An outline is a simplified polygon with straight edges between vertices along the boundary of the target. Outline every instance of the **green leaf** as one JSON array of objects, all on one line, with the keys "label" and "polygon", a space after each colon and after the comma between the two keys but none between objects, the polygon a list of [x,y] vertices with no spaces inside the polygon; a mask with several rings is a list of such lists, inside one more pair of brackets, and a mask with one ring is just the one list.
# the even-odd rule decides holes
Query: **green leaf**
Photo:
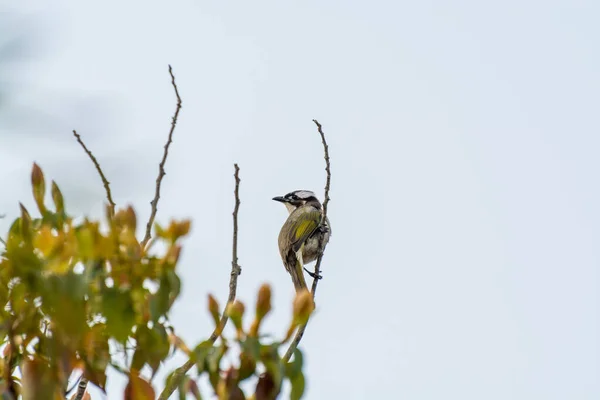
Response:
[{"label": "green leaf", "polygon": [[54,399],[60,388],[60,383],[54,380],[51,367],[47,363],[39,357],[25,360],[23,368],[23,400],[50,399]]},{"label": "green leaf", "polygon": [[206,364],[209,375],[209,380],[214,389],[216,390],[219,381],[221,377],[220,363],[222,358],[228,349],[227,344],[222,343],[217,347],[213,347],[213,349],[208,355],[206,359]]},{"label": "green leaf", "polygon": [[217,302],[216,298],[210,294],[208,296],[208,308],[209,312],[212,316],[215,327],[218,327],[220,323],[220,314],[218,300]]},{"label": "green leaf", "polygon": [[86,261],[94,257],[95,252],[95,248],[98,244],[98,234],[92,230],[92,227],[88,224],[82,225],[75,228],[75,236],[77,240],[77,247],[78,255],[81,260]]},{"label": "green leaf", "polygon": [[30,215],[26,208],[20,203],[21,214],[20,223],[20,231],[22,238],[26,244],[31,244],[32,238],[32,220]]},{"label": "green leaf", "polygon": [[160,278],[160,285],[157,291],[150,299],[150,317],[153,322],[159,321],[160,317],[166,315],[170,309],[175,299],[179,296],[181,288],[180,279],[174,271],[166,269]]},{"label": "green leaf", "polygon": [[295,377],[299,373],[301,373],[303,365],[303,356],[301,351],[297,347],[294,352],[293,361],[286,364],[286,376],[291,379]]},{"label": "green leaf", "polygon": [[131,369],[140,370],[147,362],[155,374],[161,363],[168,355],[170,346],[166,330],[163,325],[157,325],[150,329],[145,325],[137,327],[135,335],[136,343],[136,350],[133,357]]},{"label": "green leaf", "polygon": [[102,303],[103,313],[106,318],[107,332],[119,342],[124,343],[130,335],[135,319],[135,314],[132,301],[128,292],[122,292],[116,288],[105,288],[102,294]]},{"label": "green leaf", "polygon": [[240,352],[240,364],[238,372],[239,376],[238,377],[239,381],[242,381],[254,375],[256,368],[256,359],[251,356],[248,352]]},{"label": "green leaf", "polygon": [[172,305],[181,292],[181,281],[178,275],[172,270],[168,270],[166,273],[169,284],[170,289],[169,298],[170,305]]},{"label": "green leaf", "polygon": [[[18,320],[13,323],[12,328],[14,335],[24,334],[36,336],[39,333],[41,320],[41,314],[39,308],[32,302],[32,296],[28,287],[25,283],[19,282],[12,287],[10,297],[10,304],[11,314],[19,316]],[[5,330],[9,324],[7,320],[4,320],[2,325]],[[14,318],[10,318],[12,321]]]},{"label": "green leaf", "polygon": [[200,374],[206,370],[206,360],[209,354],[213,351],[214,347],[212,341],[207,340],[197,345],[193,352],[195,359],[198,371]]},{"label": "green leaf", "polygon": [[208,355],[207,360],[207,364],[209,372],[220,372],[220,363],[222,358],[228,350],[228,346],[222,342],[218,347],[213,347],[213,351]]},{"label": "green leaf", "polygon": [[168,312],[169,308],[169,297],[168,288],[162,285],[161,285],[155,294],[151,294],[149,305],[150,313],[150,317],[151,321],[156,322],[164,315]]},{"label": "green leaf", "polygon": [[70,272],[63,275],[51,275],[46,278],[43,290],[43,308],[52,318],[55,323],[57,329],[65,334],[74,338],[80,338],[84,333],[87,327],[86,320],[86,303],[85,299],[88,292],[88,288],[86,283],[81,275]]},{"label": "green leaf", "polygon": [[110,363],[109,340],[106,330],[106,324],[99,323],[90,328],[84,337],[85,357],[88,366],[85,367],[104,371],[109,364]]},{"label": "green leaf", "polygon": [[179,384],[178,389],[178,394],[179,400],[186,400],[186,393],[187,395],[186,384],[190,379],[186,374]]},{"label": "green leaf", "polygon": [[57,184],[53,181],[52,180],[51,190],[52,198],[55,205],[56,211],[59,214],[63,214],[65,210],[64,207],[64,201],[63,196]]},{"label": "green leaf", "polygon": [[[9,290],[7,285],[0,285],[0,303],[2,306],[6,305],[8,301],[9,297]],[[2,313],[4,310],[4,306],[0,310],[0,321],[5,321],[2,317]],[[2,270],[4,266],[2,262],[0,262],[0,271]],[[0,278],[0,280],[5,281],[4,279]]]},{"label": "green leaf", "polygon": [[245,339],[240,341],[239,343],[243,351],[248,353],[251,357],[255,359],[260,359],[261,345],[257,337],[246,337]]},{"label": "green leaf", "polygon": [[45,181],[43,173],[40,167],[35,163],[33,165],[31,177],[33,193],[34,198],[41,214],[44,214],[46,210],[44,203],[45,189]]},{"label": "green leaf", "polygon": [[[137,346],[131,361],[131,369],[138,370],[138,371],[142,369],[143,368],[147,361],[147,357],[145,353],[140,346]],[[138,332],[136,332],[136,337],[138,336]]]},{"label": "green leaf", "polygon": [[158,238],[166,239],[167,238],[167,234],[165,230],[159,223],[155,223],[154,227],[155,229],[155,236]]},{"label": "green leaf", "polygon": [[305,378],[303,373],[299,371],[299,373],[295,375],[293,379],[290,379],[291,387],[290,400],[299,400],[303,396],[305,389]]},{"label": "green leaf", "polygon": [[10,306],[15,315],[21,315],[25,314],[30,306],[26,299],[27,293],[27,286],[22,282],[18,282],[12,286],[10,293],[11,302]]},{"label": "green leaf", "polygon": [[6,249],[5,256],[8,261],[7,263],[9,268],[10,276],[8,279],[15,277],[20,277],[33,289],[38,290],[43,284],[40,280],[40,272],[42,269],[42,263],[37,255],[33,250],[33,246],[23,243],[20,236],[11,235],[8,241],[8,245]]},{"label": "green leaf", "polygon": [[270,345],[265,345],[261,346],[261,352],[260,359],[265,367],[267,373],[273,381],[278,391],[281,387],[281,385],[285,372],[285,366],[282,359],[279,357],[278,350],[278,344],[272,344]]}]

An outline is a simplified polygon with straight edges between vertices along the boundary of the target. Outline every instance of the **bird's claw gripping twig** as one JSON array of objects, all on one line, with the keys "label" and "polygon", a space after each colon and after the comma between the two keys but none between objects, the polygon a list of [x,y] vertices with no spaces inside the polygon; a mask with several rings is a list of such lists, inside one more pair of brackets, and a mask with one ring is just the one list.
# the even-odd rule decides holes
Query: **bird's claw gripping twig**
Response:
[{"label": "bird's claw gripping twig", "polygon": [[303,267],[306,272],[314,279],[318,279],[319,280],[323,278],[324,277],[320,274],[316,274],[315,272],[310,271],[304,267]]}]

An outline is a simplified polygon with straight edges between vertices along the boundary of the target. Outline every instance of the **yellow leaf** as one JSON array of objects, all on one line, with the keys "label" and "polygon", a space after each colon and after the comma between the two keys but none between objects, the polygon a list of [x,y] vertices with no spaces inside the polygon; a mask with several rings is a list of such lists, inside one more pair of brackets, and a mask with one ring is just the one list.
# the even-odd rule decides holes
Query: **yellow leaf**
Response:
[{"label": "yellow leaf", "polygon": [[39,250],[40,250],[44,257],[48,257],[53,251],[57,241],[57,238],[55,234],[53,234],[52,229],[47,225],[42,225],[42,227],[38,230],[34,239],[34,246]]},{"label": "yellow leaf", "polygon": [[187,346],[182,339],[173,333],[168,334],[169,342],[176,348],[184,352],[185,354],[189,356],[192,352],[191,351]]},{"label": "yellow leaf", "polygon": [[155,400],[155,392],[150,383],[145,380],[141,377],[132,371],[129,382],[126,387],[124,395],[124,400]]}]

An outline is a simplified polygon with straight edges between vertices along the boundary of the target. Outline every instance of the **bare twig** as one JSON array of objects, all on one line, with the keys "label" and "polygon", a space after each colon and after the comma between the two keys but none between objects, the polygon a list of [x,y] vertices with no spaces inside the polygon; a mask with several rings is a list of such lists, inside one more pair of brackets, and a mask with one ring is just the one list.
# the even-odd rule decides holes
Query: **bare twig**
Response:
[{"label": "bare twig", "polygon": [[[160,188],[162,180],[165,174],[164,167],[167,157],[169,147],[172,141],[173,134],[182,103],[175,81],[174,75],[172,71],[172,67],[169,64],[169,72],[171,76],[171,81],[174,88],[177,100],[176,110],[172,119],[172,123],[167,142],[164,147],[164,152],[163,157],[159,165],[159,174],[156,180],[156,187],[155,196],[151,203],[152,208],[150,217],[147,223],[145,236],[141,244],[143,249],[151,237],[151,228],[157,213],[157,207],[160,194]],[[115,211],[115,204],[112,199],[109,183],[106,179],[102,171],[98,162],[82,141],[76,131],[73,132],[78,141],[92,160],[102,179],[106,190],[111,209],[111,214],[114,215]],[[85,394],[87,386],[87,379],[83,377],[79,383],[77,393],[74,400],[81,400]]]},{"label": "bare twig", "polygon": [[[112,194],[110,188],[110,183],[105,176],[101,168],[99,163],[95,157],[92,153],[86,146],[82,140],[80,135],[73,129],[73,133],[76,138],[78,142],[87,154],[93,163],[100,176],[104,186],[106,194],[110,207],[111,218],[113,215],[114,217],[116,204],[114,202],[112,198]],[[73,400],[82,400],[83,396],[85,395],[88,382],[86,378],[82,376],[78,385],[77,392]]]},{"label": "bare twig", "polygon": [[179,113],[182,106],[182,101],[180,97],[171,65],[169,65],[169,73],[171,77],[171,82],[174,89],[177,100],[176,109],[172,120],[171,127],[166,144],[164,146],[164,150],[163,157],[159,165],[159,173],[156,180],[155,196],[151,202],[151,214],[146,226],[146,230],[144,238],[141,244],[143,249],[151,238],[151,231],[157,211],[157,207],[160,196],[161,183],[165,173],[164,167],[167,159],[169,147],[172,141],[172,137],[175,129]]},{"label": "bare twig", "polygon": [[[321,124],[315,119],[312,121],[317,125],[318,131],[321,137],[324,150],[324,157],[326,165],[326,175],[325,196],[323,204],[323,221],[327,221],[327,214],[328,204],[330,200],[329,194],[330,188],[331,174],[329,152],[328,146],[325,137]],[[321,262],[323,257],[323,252],[318,257],[316,262],[315,267],[314,273],[316,278],[313,281],[311,291],[314,297],[316,293],[317,285],[319,279]],[[322,242],[320,245],[322,246]]]},{"label": "bare twig", "polygon": [[[238,212],[240,204],[239,193],[239,185],[240,181],[239,176],[239,168],[237,164],[234,164],[235,172],[234,176],[235,178],[235,205],[233,213],[233,232],[232,255],[232,267],[230,275],[229,292],[228,300],[227,304],[231,304],[235,300],[237,289],[237,278],[241,273],[241,268],[238,263],[237,249],[238,235]],[[228,320],[227,314],[223,313],[219,324],[211,335],[209,340],[213,342],[220,336]]]},{"label": "bare twig", "polygon": [[107,198],[109,202],[112,215],[114,215],[116,205],[113,200],[109,184],[109,182],[106,178],[97,160],[92,153],[86,146],[82,140],[80,135],[73,129],[73,133],[77,140],[89,157],[93,163],[100,176],[104,186],[106,192]]},{"label": "bare twig", "polygon": [[[233,303],[236,297],[237,287],[237,279],[241,272],[241,268],[238,262],[237,248],[238,238],[238,213],[240,204],[239,191],[240,178],[239,177],[239,168],[237,164],[234,164],[235,171],[234,175],[235,181],[235,188],[234,192],[235,200],[235,204],[233,214],[233,234],[231,271],[230,275],[229,292],[228,301],[225,310],[229,304]],[[195,365],[195,361],[189,359],[180,367],[175,370],[157,400],[168,400],[169,396],[173,393],[187,372]],[[208,340],[214,343],[221,334],[228,320],[227,316],[224,311],[218,325],[213,332]]]},{"label": "bare twig", "polygon": [[[315,119],[312,120],[316,124],[319,133],[321,137],[324,150],[324,157],[326,165],[326,179],[325,192],[323,206],[323,215],[322,220],[326,222],[327,216],[327,209],[330,198],[329,196],[331,175],[329,154],[328,147],[321,124]],[[302,338],[308,322],[300,326],[296,334],[283,358],[284,362],[288,362]],[[321,252],[318,257],[315,266],[314,273],[314,277],[311,289],[312,296],[315,297],[320,274],[320,268],[324,252]],[[322,248],[323,242],[318,245]]]}]

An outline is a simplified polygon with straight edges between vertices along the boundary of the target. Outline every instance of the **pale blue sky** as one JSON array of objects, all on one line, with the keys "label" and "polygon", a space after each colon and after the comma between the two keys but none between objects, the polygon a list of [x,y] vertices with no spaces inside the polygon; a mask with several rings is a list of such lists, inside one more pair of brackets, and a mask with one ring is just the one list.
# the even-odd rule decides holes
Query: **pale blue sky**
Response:
[{"label": "pale blue sky", "polygon": [[[158,218],[192,217],[195,225],[180,264],[185,286],[172,320],[190,346],[209,335],[210,321],[205,309],[207,291],[226,299],[230,254],[233,162],[241,166],[240,261],[244,269],[239,285],[239,298],[250,303],[262,281],[274,284],[276,306],[267,328],[282,333],[289,317],[293,287],[279,260],[275,238],[287,213],[270,198],[300,188],[322,192],[324,177],[321,145],[311,119],[319,118],[329,139],[333,170],[330,217],[334,232],[324,262],[324,277],[317,297],[318,311],[303,340],[308,378],[306,399],[600,399],[600,248],[599,133],[600,83],[600,3],[593,1],[425,1],[419,2],[365,1],[105,1],[96,3],[62,0],[48,6],[41,0],[17,6],[1,1],[13,33],[26,35],[32,45],[21,61],[1,70],[13,88],[0,113],[0,176],[4,189],[0,204],[2,231],[17,214],[19,200],[32,204],[28,179],[33,160],[61,185],[71,212],[100,214],[104,192],[92,166],[70,134],[76,128],[103,164],[118,204],[133,203],[143,218],[148,215],[158,163],[175,104],[166,64],[173,64],[184,105],[168,163]],[[112,374],[107,398],[119,398],[124,381]]]}]

